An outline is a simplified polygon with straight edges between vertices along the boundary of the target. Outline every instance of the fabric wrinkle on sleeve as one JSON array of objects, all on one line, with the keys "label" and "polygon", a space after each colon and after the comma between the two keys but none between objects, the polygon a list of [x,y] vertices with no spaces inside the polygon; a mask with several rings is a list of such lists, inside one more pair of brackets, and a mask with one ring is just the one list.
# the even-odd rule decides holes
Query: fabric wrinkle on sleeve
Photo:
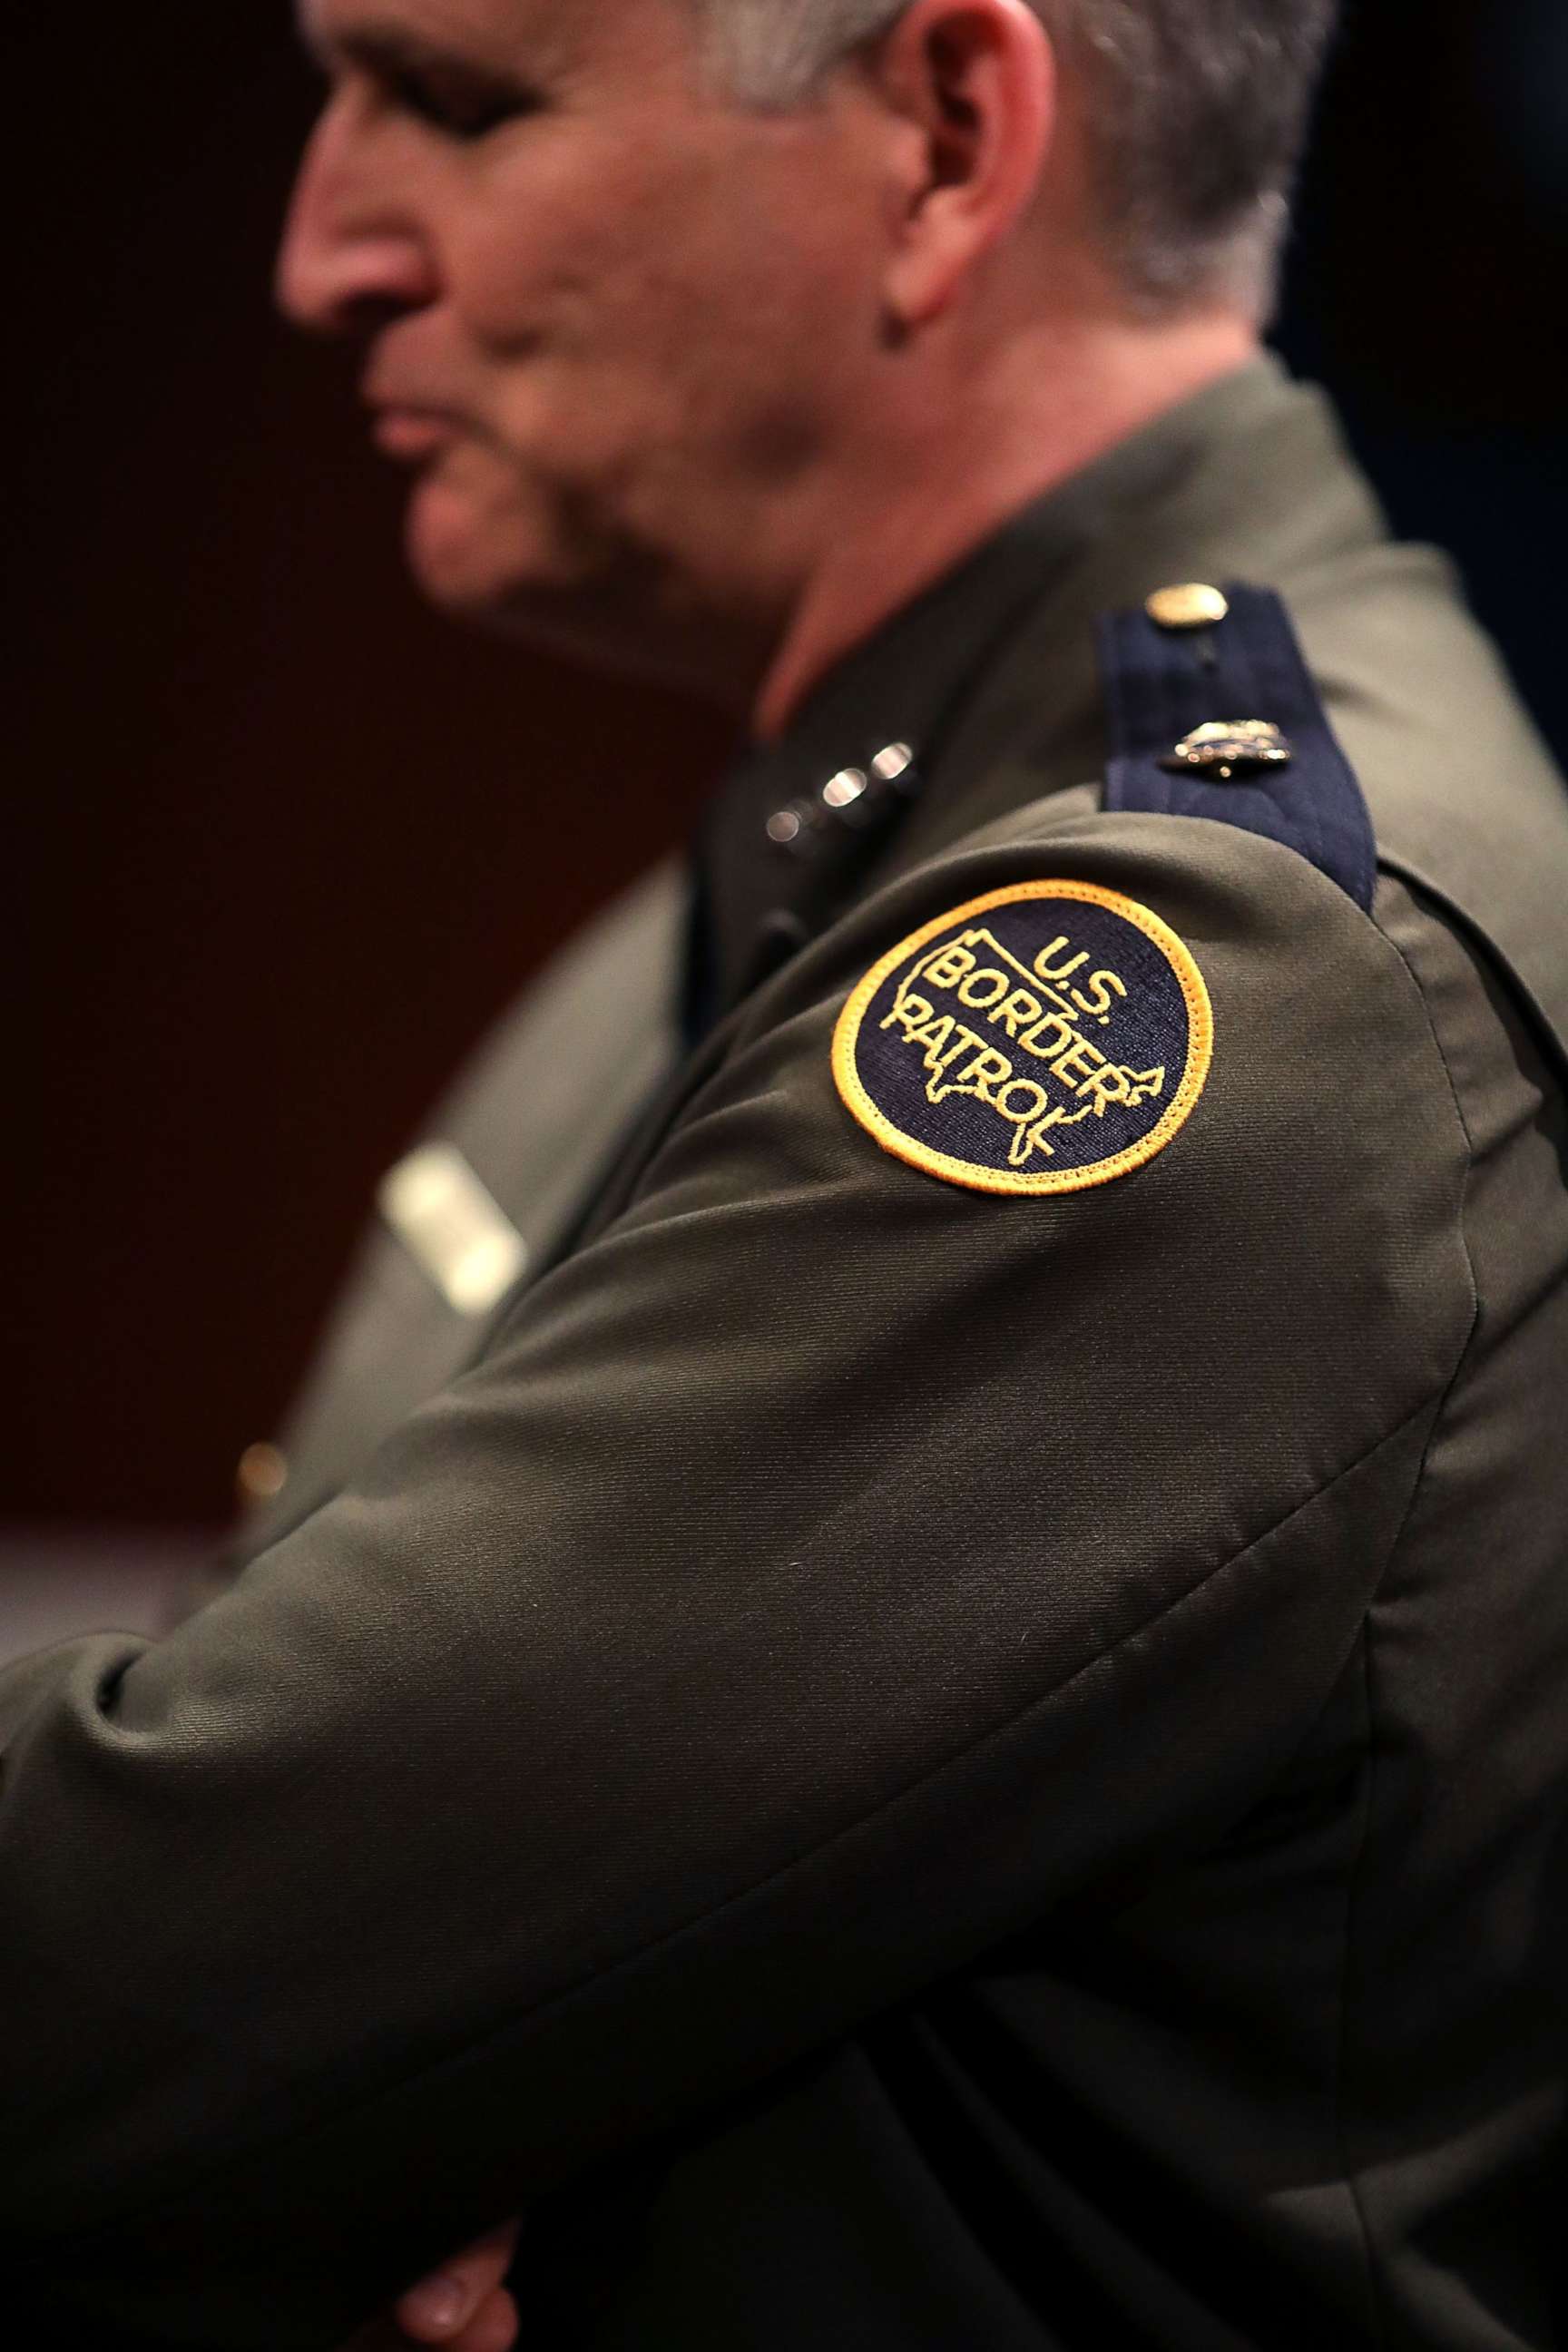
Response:
[{"label": "fabric wrinkle on sleeve", "polygon": [[[769,987],[605,1228],[521,1305],[489,1360],[394,1436],[364,1481],[245,1573],[235,1591],[155,1651],[79,1650],[0,1679],[16,1737],[0,1871],[11,1902],[6,2013],[32,2018],[9,2046],[0,2213],[14,2262],[76,2256],[82,2308],[221,2346],[330,2344],[392,2275],[605,2151],[638,2145],[1037,1920],[1208,1833],[1288,1749],[1344,1659],[1417,1473],[1426,1421],[1464,1345],[1468,1308],[1454,1215],[1463,1143],[1409,976],[1362,914],[1289,852],[1210,825],[1098,817],[945,860],[868,905]],[[908,931],[990,888],[1047,872],[1140,899],[1190,944],[1214,1000],[1214,1068],[1191,1118],[1156,1160],[1094,1190],[1024,1199],[965,1192],[878,1150],[833,1087],[831,1034],[855,982]],[[1351,1375],[1357,1330],[1394,1315],[1402,1343]],[[90,1940],[106,1916],[127,1923],[112,1957]],[[112,1715],[91,1694],[106,1671],[121,1677]]]}]

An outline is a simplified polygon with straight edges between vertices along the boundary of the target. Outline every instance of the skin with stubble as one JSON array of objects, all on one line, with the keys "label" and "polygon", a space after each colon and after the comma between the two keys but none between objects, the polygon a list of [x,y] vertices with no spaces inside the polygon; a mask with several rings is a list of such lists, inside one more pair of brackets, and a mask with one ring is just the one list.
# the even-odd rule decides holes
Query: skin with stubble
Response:
[{"label": "skin with stubble", "polygon": [[[406,541],[417,581],[439,606],[574,656],[674,681],[725,702],[767,738],[842,656],[1022,506],[1252,353],[1255,322],[1224,302],[1151,321],[1126,300],[1097,238],[1077,96],[1024,0],[919,0],[795,108],[768,112],[739,107],[704,72],[694,16],[675,0],[304,0],[303,32],[327,74],[328,96],[300,173],[279,267],[281,304],[299,324],[355,340],[377,443],[412,471]],[[504,2231],[469,2249],[361,2338],[358,2352],[415,2341],[505,2352],[518,2322],[502,2280],[512,2240]]]},{"label": "skin with stubble", "polygon": [[381,446],[414,467],[407,543],[419,583],[440,605],[591,659],[662,675],[751,711],[759,732],[774,732],[823,670],[1019,506],[1247,353],[1251,323],[1222,309],[1152,325],[1131,316],[1094,245],[1072,103],[1039,25],[1019,0],[918,0],[872,50],[845,61],[811,100],[784,113],[743,110],[708,85],[690,13],[667,0],[306,0],[305,32],[330,75],[330,95],[302,167],[279,265],[282,303],[305,326],[358,334]]}]

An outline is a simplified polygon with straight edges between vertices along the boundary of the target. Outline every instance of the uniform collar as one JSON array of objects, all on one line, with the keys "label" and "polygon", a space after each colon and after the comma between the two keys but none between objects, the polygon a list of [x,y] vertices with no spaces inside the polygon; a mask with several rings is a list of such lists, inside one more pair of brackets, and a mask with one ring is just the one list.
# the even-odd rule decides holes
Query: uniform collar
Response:
[{"label": "uniform collar", "polygon": [[[1019,797],[1020,781],[1005,773],[1005,752],[1027,739],[1035,793],[1103,772],[1093,618],[1176,578],[1232,576],[1321,560],[1342,542],[1377,538],[1382,520],[1343,456],[1328,405],[1265,356],[1201,392],[1016,515],[842,660],[805,702],[783,738],[742,758],[709,811],[697,843],[699,889],[691,967],[695,1026],[729,1007],[832,919],[869,873],[931,854]],[[1287,549],[1281,541],[1292,530],[1305,543]]]},{"label": "uniform collar", "polygon": [[823,928],[901,830],[971,681],[984,673],[993,650],[1040,588],[1041,553],[1029,510],[1016,518],[849,653],[813,691],[779,740],[752,748],[733,766],[704,820],[697,842],[700,918],[694,959],[698,996],[709,1015],[726,1010],[789,953]]}]

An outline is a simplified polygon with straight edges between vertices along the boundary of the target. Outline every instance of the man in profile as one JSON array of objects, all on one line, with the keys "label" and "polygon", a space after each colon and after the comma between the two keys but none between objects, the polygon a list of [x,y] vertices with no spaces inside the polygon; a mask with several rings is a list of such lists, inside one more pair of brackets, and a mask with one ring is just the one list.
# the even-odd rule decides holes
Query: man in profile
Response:
[{"label": "man in profile", "polygon": [[[1545,2347],[1563,2072],[1566,1464],[1558,1426],[1567,1361],[1568,808],[1439,561],[1391,546],[1321,408],[1258,354],[1286,197],[1331,10],[1321,0],[918,0],[905,9],[742,0],[312,0],[305,26],[330,80],[282,255],[283,299],[301,323],[361,337],[377,440],[411,468],[410,556],[437,603],[572,653],[686,681],[746,713],[752,744],[705,825],[681,963],[681,1050],[627,1137],[526,1237],[531,1264],[470,1337],[468,1368],[315,1490],[299,1493],[235,1588],[162,1643],[78,1642],[4,1674],[2,2232],[36,2339],[308,2352],[337,2344],[447,2252],[519,2216],[521,2340],[615,2352],[850,2346],[910,2352]],[[600,1106],[669,969],[676,924],[640,909],[519,1033],[517,1070],[571,1055]],[[487,2352],[512,2332],[493,2251],[429,2332]]]}]

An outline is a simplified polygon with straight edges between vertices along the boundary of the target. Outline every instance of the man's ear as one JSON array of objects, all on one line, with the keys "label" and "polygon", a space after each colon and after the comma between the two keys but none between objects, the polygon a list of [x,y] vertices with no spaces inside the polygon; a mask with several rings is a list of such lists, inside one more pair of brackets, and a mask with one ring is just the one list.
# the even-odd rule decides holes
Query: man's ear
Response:
[{"label": "man's ear", "polygon": [[921,135],[901,144],[903,180],[896,194],[899,214],[885,283],[889,311],[900,330],[916,329],[945,311],[973,266],[1005,239],[1022,215],[1040,179],[1057,119],[1055,54],[1043,25],[1023,0],[916,0],[889,31],[869,68],[880,98]]}]

